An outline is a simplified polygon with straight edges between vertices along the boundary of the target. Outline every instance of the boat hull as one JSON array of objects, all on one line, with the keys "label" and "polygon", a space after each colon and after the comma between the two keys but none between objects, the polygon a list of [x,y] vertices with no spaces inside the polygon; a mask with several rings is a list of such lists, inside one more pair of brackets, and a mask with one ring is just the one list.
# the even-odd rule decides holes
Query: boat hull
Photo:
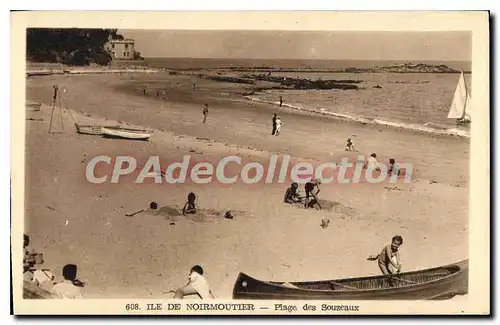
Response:
[{"label": "boat hull", "polygon": [[147,140],[149,139],[151,135],[150,133],[129,129],[114,129],[106,127],[102,127],[102,135],[106,137],[115,138],[127,139],[136,140]]},{"label": "boat hull", "polygon": [[[233,290],[233,299],[286,300],[412,300],[449,299],[457,295],[463,295],[468,293],[468,260],[459,263],[447,266],[425,270],[405,273],[394,277],[391,281],[399,285],[370,289],[350,289],[350,284],[355,283],[359,286],[364,282],[373,284],[378,283],[387,283],[387,279],[383,276],[334,280],[310,282],[291,282],[291,286],[281,282],[260,281],[242,273],[238,277]],[[427,282],[419,283],[408,283],[409,281],[396,280],[397,276],[402,279],[410,277],[426,276],[426,274],[437,274],[441,270],[446,271],[451,274]],[[304,289],[304,287],[316,287],[324,289]],[[323,288],[330,286],[330,290]],[[448,272],[453,268],[453,272]]]}]

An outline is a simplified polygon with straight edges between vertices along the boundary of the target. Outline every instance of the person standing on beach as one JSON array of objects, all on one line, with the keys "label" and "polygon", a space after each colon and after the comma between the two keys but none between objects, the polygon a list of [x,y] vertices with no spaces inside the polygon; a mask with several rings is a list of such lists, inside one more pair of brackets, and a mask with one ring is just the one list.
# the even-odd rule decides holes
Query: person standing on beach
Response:
[{"label": "person standing on beach", "polygon": [[280,95],[279,99],[280,107],[282,107],[283,101],[283,99],[281,95]]},{"label": "person standing on beach", "polygon": [[276,125],[277,115],[275,112],[272,119],[272,135],[275,135],[276,131]]},{"label": "person standing on beach", "polygon": [[279,136],[281,129],[282,124],[283,124],[281,119],[278,117],[276,120],[276,126],[275,135],[278,136]]},{"label": "person standing on beach", "polygon": [[209,112],[208,105],[209,104],[205,104],[203,110],[203,114],[204,118],[203,122],[205,125],[207,117]]},{"label": "person standing on beach", "polygon": [[400,168],[399,167],[396,163],[394,158],[390,158],[389,163],[389,165],[388,172],[387,172],[389,176],[395,175],[399,176],[401,172]]}]

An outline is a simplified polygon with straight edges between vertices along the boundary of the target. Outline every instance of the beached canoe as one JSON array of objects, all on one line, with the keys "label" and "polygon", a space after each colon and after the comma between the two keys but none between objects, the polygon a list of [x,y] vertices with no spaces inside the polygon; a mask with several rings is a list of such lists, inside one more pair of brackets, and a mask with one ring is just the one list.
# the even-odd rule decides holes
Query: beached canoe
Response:
[{"label": "beached canoe", "polygon": [[233,289],[233,299],[310,300],[412,300],[449,299],[457,295],[463,295],[468,293],[468,259],[455,264],[423,270],[398,274],[390,277],[378,276],[307,282],[283,282],[261,281],[253,278],[243,273],[239,274]]},{"label": "beached canoe", "polygon": [[151,135],[147,130],[139,129],[135,129],[119,127],[109,127],[105,126],[107,127],[102,127],[101,131],[103,136],[107,137],[116,138],[128,139],[137,140],[148,140]]}]

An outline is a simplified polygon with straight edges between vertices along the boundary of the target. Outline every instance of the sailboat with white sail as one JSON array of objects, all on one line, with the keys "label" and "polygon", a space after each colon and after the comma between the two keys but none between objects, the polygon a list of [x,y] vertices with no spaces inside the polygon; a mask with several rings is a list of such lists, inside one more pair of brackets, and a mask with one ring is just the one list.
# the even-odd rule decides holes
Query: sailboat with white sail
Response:
[{"label": "sailboat with white sail", "polygon": [[471,115],[472,101],[471,97],[466,85],[463,71],[461,71],[460,77],[454,94],[453,101],[450,108],[447,118],[457,119],[457,123],[461,124],[466,123],[470,123],[471,119]]}]

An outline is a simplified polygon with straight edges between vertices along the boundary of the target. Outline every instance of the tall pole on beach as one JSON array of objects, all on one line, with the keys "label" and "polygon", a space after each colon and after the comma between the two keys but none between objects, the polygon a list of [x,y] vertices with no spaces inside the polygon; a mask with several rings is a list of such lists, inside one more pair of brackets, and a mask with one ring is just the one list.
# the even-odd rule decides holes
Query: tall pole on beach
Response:
[{"label": "tall pole on beach", "polygon": [[48,132],[49,134],[51,133],[51,129],[52,125],[54,112],[56,105],[56,101],[58,94],[58,87],[59,86],[55,85],[53,87],[54,92],[53,93],[53,104],[52,109],[51,116],[49,124],[49,128]]}]

